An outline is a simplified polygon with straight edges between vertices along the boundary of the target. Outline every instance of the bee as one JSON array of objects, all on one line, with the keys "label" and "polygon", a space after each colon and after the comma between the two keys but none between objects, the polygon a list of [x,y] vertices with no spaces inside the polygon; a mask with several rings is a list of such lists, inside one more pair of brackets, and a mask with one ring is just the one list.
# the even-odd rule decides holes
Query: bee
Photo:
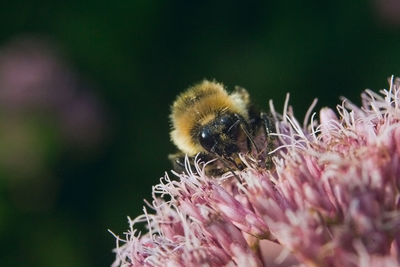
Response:
[{"label": "bee", "polygon": [[272,126],[271,117],[263,112],[258,112],[250,102],[249,93],[243,88],[237,86],[233,92],[228,93],[222,84],[214,81],[205,80],[187,89],[177,97],[171,108],[171,113],[170,117],[172,128],[170,135],[172,141],[181,152],[169,156],[176,171],[184,170],[184,159],[186,154],[192,160],[197,154],[205,162],[216,158],[216,162],[208,168],[209,174],[220,174],[229,170],[245,168],[237,154],[254,152],[258,156],[265,152],[257,146],[258,140],[261,135],[264,143],[269,143]]}]

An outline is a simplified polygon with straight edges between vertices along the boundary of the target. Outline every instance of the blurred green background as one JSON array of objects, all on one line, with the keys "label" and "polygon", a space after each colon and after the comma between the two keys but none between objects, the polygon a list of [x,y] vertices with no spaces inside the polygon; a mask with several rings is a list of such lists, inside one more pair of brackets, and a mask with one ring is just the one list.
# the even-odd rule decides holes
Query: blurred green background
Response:
[{"label": "blurred green background", "polygon": [[111,251],[116,245],[107,228],[121,235],[128,227],[126,216],[135,217],[141,213],[144,198],[150,199],[151,188],[170,166],[166,156],[176,150],[169,140],[169,107],[177,94],[188,86],[205,78],[222,81],[230,88],[238,84],[248,89],[254,102],[265,108],[268,100],[272,98],[280,111],[286,92],[291,92],[291,102],[300,120],[315,96],[319,98],[319,107],[328,105],[334,107],[342,94],[359,104],[359,94],[365,88],[378,89],[387,87],[387,77],[400,74],[400,4],[395,0],[350,1],[344,0],[326,2],[316,1],[217,1],[70,1],[66,2],[2,1],[0,8],[0,266],[109,266],[115,258]]}]

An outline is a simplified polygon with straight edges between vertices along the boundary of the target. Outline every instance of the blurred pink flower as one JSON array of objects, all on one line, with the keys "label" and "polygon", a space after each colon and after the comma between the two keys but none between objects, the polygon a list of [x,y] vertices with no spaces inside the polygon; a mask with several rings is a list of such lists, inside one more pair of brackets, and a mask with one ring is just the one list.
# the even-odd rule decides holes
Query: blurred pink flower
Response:
[{"label": "blurred pink flower", "polygon": [[102,133],[105,129],[105,115],[102,107],[98,99],[91,91],[84,88],[83,84],[51,43],[39,37],[26,37],[22,36],[7,43],[0,48],[0,117],[5,113],[4,117],[13,118],[21,117],[25,118],[34,115],[43,117],[57,133],[61,133],[66,141],[77,147],[93,147],[99,144],[104,137]]},{"label": "blurred pink flower", "polygon": [[29,110],[41,108],[47,110],[50,108],[55,108],[71,99],[77,85],[76,78],[68,68],[52,45],[40,38],[26,37],[21,37],[13,40],[4,45],[0,50],[0,103],[3,110],[13,111]]},{"label": "blurred pink flower", "polygon": [[[276,121],[276,131],[274,135],[278,144],[276,150],[272,151],[275,168],[264,168],[250,155],[240,155],[247,166],[245,170],[236,172],[237,179],[228,173],[218,178],[206,177],[202,163],[196,162],[194,171],[187,161],[187,173],[175,174],[179,180],[172,180],[167,173],[153,189],[153,201],[147,205],[155,211],[149,214],[144,207],[144,214],[133,220],[129,219],[130,229],[123,239],[117,236],[116,260],[112,266],[286,266],[299,263],[308,266],[400,266],[400,193],[400,79],[391,79],[389,90],[382,90],[379,95],[367,89],[362,95],[362,106],[358,107],[347,100],[337,107],[338,117],[332,109],[324,108],[320,111],[319,122],[312,116],[310,124],[299,125],[287,101],[282,115],[277,113],[271,103],[271,111]],[[144,235],[136,229],[138,223],[147,223],[148,230]]]},{"label": "blurred pink flower", "polygon": [[12,200],[17,208],[23,210],[42,210],[52,208],[59,190],[59,181],[55,176],[53,166],[57,166],[56,162],[65,159],[66,152],[73,154],[74,159],[95,155],[96,150],[101,148],[105,138],[106,120],[104,109],[94,91],[86,87],[78,76],[65,61],[53,44],[38,36],[20,36],[1,45],[0,50],[0,166],[1,178],[8,181],[5,185],[9,189]]},{"label": "blurred pink flower", "polygon": [[373,13],[377,16],[377,19],[381,22],[389,26],[394,26],[398,27],[400,24],[400,18],[398,14],[399,14],[400,10],[400,2],[396,0],[373,0],[371,5]]}]

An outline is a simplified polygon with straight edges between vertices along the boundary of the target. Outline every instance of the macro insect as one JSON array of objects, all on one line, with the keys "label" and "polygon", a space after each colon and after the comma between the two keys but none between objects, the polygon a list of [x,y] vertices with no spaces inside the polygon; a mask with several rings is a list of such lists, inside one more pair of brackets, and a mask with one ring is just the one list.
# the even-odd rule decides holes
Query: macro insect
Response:
[{"label": "macro insect", "polygon": [[186,155],[192,160],[197,155],[205,162],[216,159],[207,169],[209,174],[220,174],[229,170],[242,169],[245,167],[239,157],[239,153],[252,153],[258,156],[266,153],[272,141],[269,133],[273,127],[272,120],[266,113],[257,111],[251,103],[249,93],[243,88],[237,86],[233,92],[228,93],[222,84],[214,81],[204,80],[180,94],[172,105],[170,118],[172,126],[170,135],[172,141],[180,151],[169,156],[176,171],[184,170],[184,160]]}]

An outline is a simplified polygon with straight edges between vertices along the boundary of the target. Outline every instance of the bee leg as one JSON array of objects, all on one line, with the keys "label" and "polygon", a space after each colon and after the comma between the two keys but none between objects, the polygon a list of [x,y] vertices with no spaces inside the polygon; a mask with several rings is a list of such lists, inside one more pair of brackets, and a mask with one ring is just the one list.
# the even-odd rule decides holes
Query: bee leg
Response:
[{"label": "bee leg", "polygon": [[267,148],[267,154],[265,160],[265,165],[267,169],[271,169],[273,166],[272,155],[269,154],[269,150],[270,151],[274,149],[274,139],[271,133],[275,131],[275,127],[272,122],[273,122],[273,120],[272,116],[267,114],[268,113],[261,112],[260,115],[260,120],[261,118],[263,124],[263,128],[265,132]]},{"label": "bee leg", "polygon": [[275,127],[272,122],[273,120],[272,116],[267,114],[268,113],[262,112],[260,114],[260,119],[262,120],[264,127],[265,132],[268,137],[270,137],[270,135],[275,129]]},{"label": "bee leg", "polygon": [[186,171],[185,164],[185,154],[180,152],[177,153],[168,155],[168,159],[171,161],[173,170],[179,173],[183,173]]},{"label": "bee leg", "polygon": [[231,172],[234,177],[239,181],[240,181],[240,179],[237,175],[229,165],[230,161],[222,156],[215,152],[215,144],[211,149],[211,153],[217,157],[219,161],[223,164],[224,168]]},{"label": "bee leg", "polygon": [[[251,135],[248,129],[250,129],[249,128],[248,124],[244,121],[242,117],[237,114],[234,114],[237,119],[239,120],[241,128],[246,135],[252,146],[254,146],[255,149],[258,155],[259,151],[260,152]],[[248,150],[251,150],[251,146],[250,149]]]},{"label": "bee leg", "polygon": [[[229,160],[218,155],[217,156],[227,170],[229,170],[232,174],[237,180],[238,181],[240,182],[240,178],[239,177],[233,170],[229,165],[228,163],[232,163],[232,161]],[[238,170],[239,169],[237,165],[233,162],[235,166]]]}]

